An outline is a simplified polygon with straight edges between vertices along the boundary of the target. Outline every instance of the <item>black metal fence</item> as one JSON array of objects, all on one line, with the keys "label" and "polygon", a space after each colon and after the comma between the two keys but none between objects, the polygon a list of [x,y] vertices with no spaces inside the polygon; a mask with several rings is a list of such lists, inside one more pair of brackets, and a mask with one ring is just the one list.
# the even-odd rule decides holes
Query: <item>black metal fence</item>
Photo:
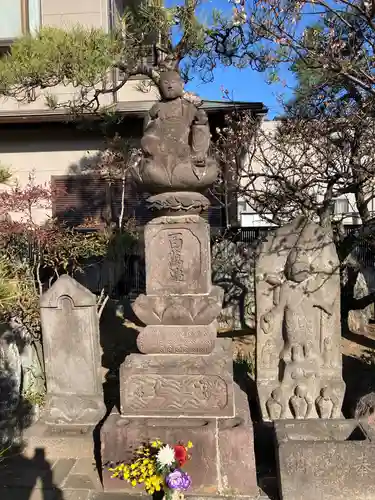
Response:
[{"label": "black metal fence", "polygon": [[[88,262],[84,266],[84,273],[75,277],[95,293],[99,293],[103,289],[112,296],[119,298],[124,296],[133,297],[145,291],[145,264],[142,238],[131,252],[124,256],[124,261],[120,263],[102,262]],[[221,241],[230,241],[238,244],[239,248],[245,249],[244,258],[250,259],[259,243],[274,229],[270,228],[241,228],[237,227],[221,228],[213,227],[211,233],[211,247]],[[360,240],[355,250],[360,261],[367,267],[375,267],[375,244],[371,245],[367,240]],[[359,229],[359,225],[346,228],[347,235]],[[30,256],[35,250],[34,245],[29,245]],[[233,255],[228,251],[228,259],[232,259]]]},{"label": "black metal fence", "polygon": [[[145,265],[143,248],[138,248],[135,252],[125,257],[124,273],[121,277],[119,288],[115,290],[115,295],[128,296],[133,297],[145,291]],[[247,250],[247,258],[251,258],[251,254],[256,248],[260,241],[267,237],[272,228],[227,228],[220,231],[213,231],[211,237],[211,246],[221,240],[228,240],[244,246]],[[362,241],[357,245],[356,252],[358,257],[366,267],[375,267],[375,246],[370,245],[367,241]],[[346,229],[346,233],[349,234],[359,228],[357,227],[351,227]],[[104,281],[101,286],[104,287]]]}]

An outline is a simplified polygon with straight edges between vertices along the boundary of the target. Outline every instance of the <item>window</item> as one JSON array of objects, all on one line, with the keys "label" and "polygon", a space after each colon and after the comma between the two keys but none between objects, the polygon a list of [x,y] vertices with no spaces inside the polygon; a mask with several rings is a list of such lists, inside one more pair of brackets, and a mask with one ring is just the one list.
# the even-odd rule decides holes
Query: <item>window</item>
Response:
[{"label": "window", "polygon": [[[110,30],[115,30],[119,23],[126,9],[132,7],[137,7],[138,3],[138,0],[112,0],[110,18]],[[158,39],[157,32],[150,35],[149,40],[146,40],[143,46],[143,55],[141,58],[140,62],[152,66],[156,66],[157,56],[155,50],[155,44]],[[123,77],[123,72],[118,70],[118,78],[120,81]]]},{"label": "window", "polygon": [[247,210],[247,206],[246,201],[242,200],[238,200],[237,203],[237,210],[238,220],[242,219],[241,218],[242,213],[245,213]]},{"label": "window", "polygon": [[8,46],[17,38],[27,33],[32,33],[39,30],[41,22],[40,0],[0,0],[0,47]]},{"label": "window", "polygon": [[[118,223],[122,204],[123,184],[121,179],[109,181],[105,178],[94,174],[51,176],[53,192],[52,215],[60,222],[72,228],[80,228],[99,229],[111,222]],[[143,227],[154,216],[146,207],[145,200],[149,195],[145,193],[139,193],[130,178],[125,185],[125,208],[124,218],[135,220],[137,227]],[[211,202],[211,207],[205,212],[200,215],[211,223],[211,227],[224,227],[223,211],[221,207],[213,197],[208,196]]]},{"label": "window", "polygon": [[[88,227],[93,229],[101,227],[112,222],[117,222],[120,215],[123,185],[120,179],[110,182],[103,176],[92,174],[85,174],[81,175],[52,176],[51,180],[54,192],[52,207],[53,217],[70,227]],[[125,182],[125,219],[135,217],[142,226],[147,220],[148,213],[142,205],[141,200],[142,196],[135,191],[131,182]]]},{"label": "window", "polygon": [[348,198],[338,198],[334,200],[333,201],[333,210],[332,210],[334,215],[341,215],[348,214],[350,210]]}]

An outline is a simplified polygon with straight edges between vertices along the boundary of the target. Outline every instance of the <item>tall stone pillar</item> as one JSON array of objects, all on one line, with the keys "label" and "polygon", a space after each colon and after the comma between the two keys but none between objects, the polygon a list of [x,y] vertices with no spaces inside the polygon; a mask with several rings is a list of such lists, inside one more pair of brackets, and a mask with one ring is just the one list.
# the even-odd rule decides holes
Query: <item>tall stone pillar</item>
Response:
[{"label": "tall stone pillar", "polygon": [[[168,72],[161,81],[161,93],[165,98],[150,111],[150,122],[141,141],[145,156],[135,172],[139,185],[153,195],[148,200],[149,208],[157,215],[145,227],[146,281],[146,294],[138,297],[133,306],[134,311],[145,326],[138,336],[137,343],[140,352],[129,355],[120,369],[121,415],[112,414],[102,428],[102,463],[126,461],[137,446],[145,440],[158,438],[169,444],[190,440],[194,443],[193,459],[188,464],[193,483],[190,493],[202,495],[257,495],[253,443],[253,432],[246,394],[234,383],[231,339],[217,339],[216,319],[222,308],[223,290],[211,284],[210,232],[208,223],[199,215],[210,204],[202,192],[214,182],[217,175],[216,162],[207,156],[209,134],[206,113],[181,97],[182,87],[178,75]],[[132,489],[127,483],[112,479],[105,469],[103,476],[104,488],[125,491]]]},{"label": "tall stone pillar", "polygon": [[221,310],[223,297],[222,289],[211,285],[210,232],[208,223],[198,215],[187,215],[164,216],[156,218],[147,224],[145,231],[146,261],[146,295],[138,296],[133,308],[140,320],[147,325],[139,335],[137,342],[140,352],[147,354],[209,354],[214,350],[217,328],[216,319]]}]

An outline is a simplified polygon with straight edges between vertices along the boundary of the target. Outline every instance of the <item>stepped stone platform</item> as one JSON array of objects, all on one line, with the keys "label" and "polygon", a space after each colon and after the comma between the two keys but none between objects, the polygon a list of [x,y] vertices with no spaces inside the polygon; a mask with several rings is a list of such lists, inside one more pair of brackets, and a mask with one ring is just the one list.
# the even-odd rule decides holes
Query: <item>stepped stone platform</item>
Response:
[{"label": "stepped stone platform", "polygon": [[[37,423],[25,432],[25,446],[22,453],[7,458],[0,462],[0,500],[7,500],[149,500],[147,495],[122,492],[105,492],[97,470],[94,453],[93,429],[89,428],[82,434],[71,434],[51,432],[48,427],[41,423]],[[277,493],[277,482],[274,476],[258,477],[259,488],[258,492],[252,495],[230,496],[189,495],[189,500],[232,500],[239,498],[246,500],[278,500]]]},{"label": "stepped stone platform", "polygon": [[[87,458],[68,458],[50,459],[46,461],[35,459],[29,459],[22,456],[18,456],[6,460],[0,463],[0,500],[136,500],[149,499],[146,495],[136,494],[132,495],[122,492],[104,492],[93,459]],[[240,497],[194,496],[189,496],[189,500],[233,500]],[[260,490],[257,496],[240,496],[245,500],[276,500],[276,496],[269,496]],[[275,486],[276,486],[276,479],[272,478]]]}]

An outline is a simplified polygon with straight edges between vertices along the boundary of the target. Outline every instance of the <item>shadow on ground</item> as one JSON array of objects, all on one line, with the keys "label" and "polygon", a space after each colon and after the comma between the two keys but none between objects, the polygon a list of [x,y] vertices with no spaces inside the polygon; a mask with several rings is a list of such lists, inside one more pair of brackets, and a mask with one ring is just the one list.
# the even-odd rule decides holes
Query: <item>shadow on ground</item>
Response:
[{"label": "shadow on ground", "polygon": [[22,455],[14,455],[13,453],[6,457],[0,463],[0,496],[1,500],[31,500],[32,494],[35,499],[34,493],[35,489],[40,489],[41,494],[40,498],[44,500],[63,500],[63,494],[59,487],[54,483],[52,465],[46,460],[44,448],[36,448],[32,458],[27,458]]},{"label": "shadow on ground", "polygon": [[343,413],[346,418],[353,418],[356,407],[360,398],[370,393],[375,391],[375,362],[374,353],[371,351],[366,351],[359,357],[347,355],[343,355],[343,377],[346,384],[346,388],[343,406]]},{"label": "shadow on ground", "polygon": [[126,326],[126,322],[138,326],[139,322],[132,311],[129,299],[122,302],[116,301],[109,301],[106,306],[101,317],[100,326],[100,342],[102,350],[102,367],[106,372],[103,386],[104,400],[106,408],[106,413],[104,417],[95,428],[93,432],[95,463],[102,482],[102,472],[101,449],[100,435],[102,427],[107,418],[114,409],[120,412],[120,366],[129,354],[138,352],[136,341],[138,333],[137,329],[132,327]]},{"label": "shadow on ground", "polygon": [[369,337],[364,334],[358,334],[354,333],[347,329],[343,333],[343,337],[349,341],[357,344],[366,348],[373,349],[375,349],[375,339]]}]

